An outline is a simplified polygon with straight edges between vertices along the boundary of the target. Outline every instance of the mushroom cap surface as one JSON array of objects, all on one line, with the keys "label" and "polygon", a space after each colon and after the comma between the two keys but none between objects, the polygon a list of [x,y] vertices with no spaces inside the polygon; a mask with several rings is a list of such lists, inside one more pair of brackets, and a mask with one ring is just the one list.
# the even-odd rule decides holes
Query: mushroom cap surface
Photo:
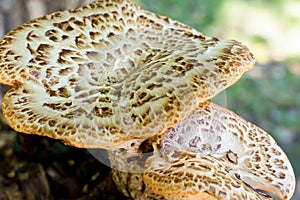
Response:
[{"label": "mushroom cap surface", "polygon": [[12,128],[20,132],[45,136],[61,140],[65,143],[76,147],[97,148],[121,147],[125,143],[139,141],[163,132],[178,123],[195,109],[200,102],[204,102],[239,79],[244,72],[253,67],[254,57],[244,45],[234,40],[222,40],[212,37],[207,37],[188,26],[182,24],[169,18],[146,11],[130,1],[126,0],[100,0],[73,10],[57,12],[43,17],[32,20],[6,34],[0,41],[0,83],[11,86],[10,90],[4,96],[2,106],[5,119]]},{"label": "mushroom cap surface", "polygon": [[206,102],[199,105],[199,108],[177,125],[170,129],[164,136],[161,141],[160,150],[147,160],[146,169],[144,176],[145,184],[153,191],[158,194],[171,197],[180,197],[179,199],[189,199],[193,196],[198,195],[208,194],[218,199],[270,199],[270,197],[256,191],[263,190],[274,194],[281,199],[290,199],[294,193],[295,187],[295,176],[291,165],[286,155],[269,134],[234,113],[211,102]]}]

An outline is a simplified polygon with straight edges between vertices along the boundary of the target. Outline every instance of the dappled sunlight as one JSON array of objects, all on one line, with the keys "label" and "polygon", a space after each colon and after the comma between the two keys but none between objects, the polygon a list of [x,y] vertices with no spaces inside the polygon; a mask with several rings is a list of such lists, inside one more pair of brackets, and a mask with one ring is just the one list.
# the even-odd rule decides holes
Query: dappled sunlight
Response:
[{"label": "dappled sunlight", "polygon": [[[300,18],[299,14],[296,14],[294,8],[300,6],[300,2],[293,2],[288,1],[280,8],[275,9],[273,5],[263,5],[248,1],[227,1],[222,8],[220,16],[221,18],[220,22],[217,22],[219,28],[217,32],[227,38],[228,37],[240,38],[248,42],[252,50],[256,57],[258,62],[266,63],[272,61],[283,61],[296,56],[299,55],[300,49],[300,39],[299,37],[300,31],[299,27],[300,23]],[[276,11],[281,9],[281,12]]]}]

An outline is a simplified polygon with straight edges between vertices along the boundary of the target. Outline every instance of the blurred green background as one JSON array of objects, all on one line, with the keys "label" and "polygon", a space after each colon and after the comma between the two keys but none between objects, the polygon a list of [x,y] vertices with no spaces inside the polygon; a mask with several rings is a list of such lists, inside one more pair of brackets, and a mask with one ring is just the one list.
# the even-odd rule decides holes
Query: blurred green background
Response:
[{"label": "blurred green background", "polygon": [[[229,39],[235,39],[242,42],[248,46],[254,54],[257,61],[255,67],[244,75],[239,81],[217,97],[215,101],[232,110],[246,119],[254,123],[272,135],[287,154],[293,166],[298,180],[300,177],[300,1],[296,0],[186,0],[136,0],[136,2],[144,8],[167,16],[189,25],[206,35],[219,37]],[[300,199],[300,185],[298,184],[293,200]]]}]

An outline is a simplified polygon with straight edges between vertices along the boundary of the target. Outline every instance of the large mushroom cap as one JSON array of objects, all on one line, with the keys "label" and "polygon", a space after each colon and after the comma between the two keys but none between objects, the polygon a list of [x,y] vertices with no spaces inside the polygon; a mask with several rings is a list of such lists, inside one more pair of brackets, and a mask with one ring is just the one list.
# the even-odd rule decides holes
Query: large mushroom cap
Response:
[{"label": "large mushroom cap", "polygon": [[153,191],[161,195],[168,197],[181,197],[178,199],[191,199],[193,196],[199,198],[206,195],[219,199],[269,199],[270,197],[256,191],[263,190],[274,194],[281,199],[290,199],[295,189],[295,176],[291,165],[285,154],[270,135],[251,123],[246,121],[232,112],[209,102],[205,102],[188,117],[179,124],[172,128],[165,135],[161,142],[161,150],[147,160],[146,171],[144,175],[144,180],[147,186]]},{"label": "large mushroom cap", "polygon": [[217,38],[207,37],[187,26],[165,17],[154,14],[144,10],[128,0],[100,0],[74,10],[58,12],[33,20],[7,33],[0,41],[0,83],[12,86],[3,99],[3,113],[9,125],[17,131],[32,134],[36,134],[62,140],[67,144],[79,147],[98,147],[107,148],[113,146],[119,146],[128,141],[142,140],[151,136],[162,133],[168,128],[182,120],[185,116],[193,111],[198,104],[210,98],[239,79],[242,74],[253,66],[254,58],[247,48],[242,44],[233,40],[221,40]]}]

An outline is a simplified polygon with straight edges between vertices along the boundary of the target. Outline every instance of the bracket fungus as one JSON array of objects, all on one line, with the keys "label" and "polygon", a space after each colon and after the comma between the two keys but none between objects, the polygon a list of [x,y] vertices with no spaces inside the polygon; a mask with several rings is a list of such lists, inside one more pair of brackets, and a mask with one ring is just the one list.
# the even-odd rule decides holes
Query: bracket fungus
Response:
[{"label": "bracket fungus", "polygon": [[[232,113],[206,101],[237,81],[244,73],[253,67],[255,60],[248,48],[240,42],[205,36],[194,29],[169,18],[144,10],[129,0],[99,0],[73,10],[56,12],[30,21],[6,34],[0,41],[0,83],[12,86],[3,98],[2,107],[3,114],[8,124],[17,131],[29,134],[35,134],[61,140],[66,144],[81,148],[95,148],[137,150],[145,140],[156,138],[159,149],[147,161],[143,178],[148,188],[159,195],[172,199],[188,198],[187,193],[194,194],[199,192],[206,197],[230,199],[248,197],[248,199],[269,199],[269,196],[259,193],[255,189],[261,189],[273,192],[283,199],[288,199],[293,192],[295,183],[293,171],[285,155],[268,134]],[[209,124],[213,117],[217,119],[217,126]],[[200,114],[200,118],[204,120],[199,123],[195,120]],[[184,140],[192,137],[196,135],[192,141]]]},{"label": "bracket fungus", "polygon": [[144,176],[144,180],[147,186],[154,192],[170,197],[174,197],[179,196],[183,199],[190,199],[194,196],[198,198],[204,196],[206,200],[210,196],[219,199],[272,199],[256,190],[262,190],[272,193],[282,199],[290,199],[295,188],[295,179],[292,167],[286,155],[269,134],[234,113],[211,102],[206,102],[201,104],[192,114],[177,125],[170,129],[162,138],[160,152],[157,152],[147,160],[146,169]]},{"label": "bracket fungus", "polygon": [[107,148],[145,139],[160,133],[182,120],[187,114],[192,112],[199,103],[207,100],[239,79],[243,72],[251,68],[254,63],[253,56],[243,44],[233,40],[221,40],[211,37],[207,37],[193,29],[168,18],[151,13],[126,0],[100,0],[74,10],[58,12],[33,20],[7,33],[0,41],[0,83],[12,86],[3,99],[3,113],[9,125],[19,132],[42,135],[61,140],[65,143],[76,147]]}]

